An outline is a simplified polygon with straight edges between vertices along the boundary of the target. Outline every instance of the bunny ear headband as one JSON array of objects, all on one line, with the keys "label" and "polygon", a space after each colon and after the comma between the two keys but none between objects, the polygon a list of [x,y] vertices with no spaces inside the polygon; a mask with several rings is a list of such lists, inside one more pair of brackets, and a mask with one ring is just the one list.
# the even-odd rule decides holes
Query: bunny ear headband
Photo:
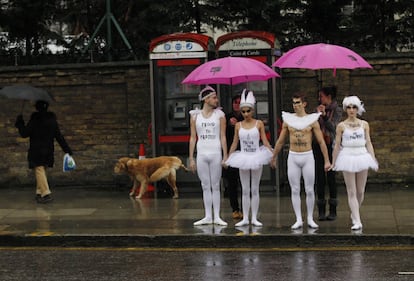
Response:
[{"label": "bunny ear headband", "polygon": [[255,102],[255,98],[252,91],[245,92],[248,90],[244,89],[241,95],[240,106],[241,107],[247,107],[254,108]]}]

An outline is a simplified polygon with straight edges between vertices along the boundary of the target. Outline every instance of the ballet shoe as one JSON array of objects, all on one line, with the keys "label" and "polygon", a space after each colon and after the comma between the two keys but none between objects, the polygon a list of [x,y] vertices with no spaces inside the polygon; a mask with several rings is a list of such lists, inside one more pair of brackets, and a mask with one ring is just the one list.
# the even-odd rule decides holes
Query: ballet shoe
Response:
[{"label": "ballet shoe", "polygon": [[236,227],[244,226],[249,225],[249,220],[247,220],[243,219],[243,220],[235,224]]},{"label": "ballet shoe", "polygon": [[214,220],[214,224],[222,226],[226,226],[228,225],[227,222],[223,221],[221,218],[217,218],[215,219]]},{"label": "ballet shoe", "polygon": [[214,223],[213,222],[211,218],[209,218],[206,217],[202,219],[193,223],[194,226],[203,225],[210,224]]},{"label": "ballet shoe", "polygon": [[291,227],[291,229],[295,230],[301,228],[302,228],[303,224],[303,222],[298,221],[296,222]]},{"label": "ballet shoe", "polygon": [[251,222],[253,226],[260,227],[264,226],[263,225],[262,223],[257,220],[252,220]]},{"label": "ballet shoe", "polygon": [[315,223],[313,219],[311,219],[307,221],[308,227],[312,228],[316,229],[314,228],[319,228],[319,226]]},{"label": "ballet shoe", "polygon": [[351,230],[361,230],[362,228],[362,224],[360,223],[354,223],[352,227],[351,226]]}]

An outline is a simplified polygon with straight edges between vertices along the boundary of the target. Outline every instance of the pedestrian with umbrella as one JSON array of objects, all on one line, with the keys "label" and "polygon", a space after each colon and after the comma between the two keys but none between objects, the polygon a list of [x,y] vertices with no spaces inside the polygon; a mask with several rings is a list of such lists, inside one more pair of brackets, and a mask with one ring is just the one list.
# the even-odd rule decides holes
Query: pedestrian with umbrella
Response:
[{"label": "pedestrian with umbrella", "polygon": [[36,201],[39,203],[48,203],[52,201],[51,193],[48,182],[46,172],[46,167],[53,167],[54,163],[54,139],[58,142],[64,152],[72,156],[72,151],[65,140],[59,128],[55,113],[48,111],[49,102],[43,100],[37,100],[35,104],[36,112],[33,112],[28,123],[25,124],[22,114],[18,115],[16,121],[15,126],[18,130],[21,137],[26,138],[30,138],[30,143],[27,157],[29,166],[29,168],[34,170],[36,181]]}]

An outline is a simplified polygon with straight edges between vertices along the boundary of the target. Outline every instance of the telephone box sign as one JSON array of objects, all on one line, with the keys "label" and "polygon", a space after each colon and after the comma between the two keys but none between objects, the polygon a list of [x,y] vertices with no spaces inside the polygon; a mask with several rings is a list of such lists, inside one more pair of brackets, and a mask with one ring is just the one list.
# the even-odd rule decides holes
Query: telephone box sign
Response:
[{"label": "telephone box sign", "polygon": [[236,39],[229,41],[221,46],[219,50],[232,50],[261,49],[267,49],[271,48],[267,43],[267,42],[254,38],[245,38],[241,39]]},{"label": "telephone box sign", "polygon": [[151,41],[150,48],[150,59],[169,59],[180,58],[203,57],[207,57],[207,51],[214,51],[215,47],[214,42],[211,37],[202,34],[182,33],[175,33],[177,34],[172,34],[161,36]]},{"label": "telephone box sign", "polygon": [[[219,37],[216,44],[216,48],[221,51],[232,50],[250,50],[267,49],[271,49],[275,47],[275,38],[274,34],[258,31],[242,31],[240,32],[235,32],[224,35]],[[249,55],[254,55],[253,53]]]},{"label": "telephone box sign", "polygon": [[207,57],[207,53],[205,52],[172,52],[168,53],[162,52],[164,53],[154,53],[150,54],[150,58],[151,60],[158,59],[171,59],[190,58],[205,58]]},{"label": "telephone box sign", "polygon": [[167,52],[191,52],[204,51],[203,47],[199,44],[194,42],[188,41],[168,41],[166,42],[161,44],[155,47],[152,52],[154,53]]}]

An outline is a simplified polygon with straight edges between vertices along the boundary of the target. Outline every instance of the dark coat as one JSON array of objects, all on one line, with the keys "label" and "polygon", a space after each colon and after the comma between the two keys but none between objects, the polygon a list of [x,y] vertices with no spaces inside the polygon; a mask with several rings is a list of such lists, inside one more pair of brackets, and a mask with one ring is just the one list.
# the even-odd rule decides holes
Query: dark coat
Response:
[{"label": "dark coat", "polygon": [[[226,114],[226,124],[227,122],[226,129],[226,133],[227,145],[228,149],[230,148],[233,141],[234,136],[235,132],[235,126],[231,124],[229,120],[234,117],[240,122],[241,121],[244,119],[242,115],[239,113],[240,114],[235,114],[237,113],[233,111],[231,112]],[[238,143],[237,149],[240,150],[240,146]]]},{"label": "dark coat", "polygon": [[53,167],[54,163],[54,138],[58,142],[64,152],[72,155],[72,152],[61,133],[56,119],[56,115],[52,112],[42,111],[44,112],[33,112],[27,126],[25,126],[22,115],[18,115],[15,125],[18,130],[21,137],[25,138],[30,137],[30,145],[27,158],[29,164],[29,168],[33,169],[34,167],[43,166]]}]

